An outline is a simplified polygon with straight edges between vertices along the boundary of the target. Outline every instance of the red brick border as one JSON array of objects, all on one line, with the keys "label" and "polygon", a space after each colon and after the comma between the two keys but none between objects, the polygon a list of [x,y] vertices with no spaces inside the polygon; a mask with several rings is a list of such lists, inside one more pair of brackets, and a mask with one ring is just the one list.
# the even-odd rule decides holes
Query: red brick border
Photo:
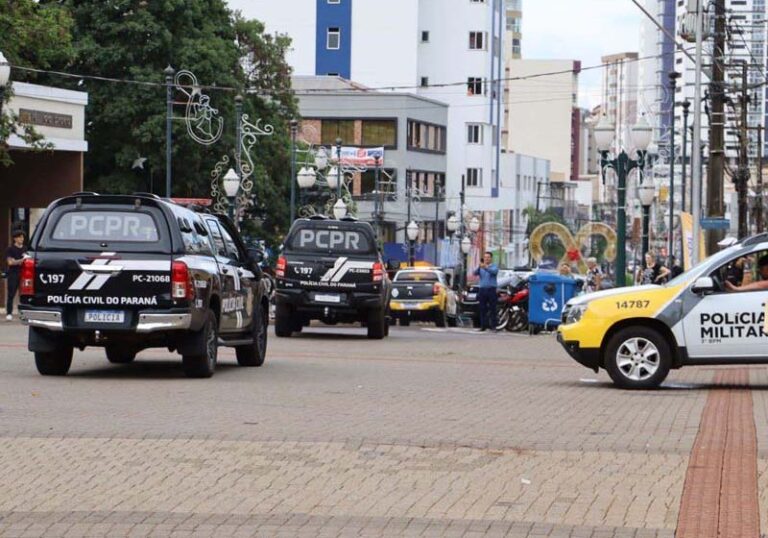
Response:
[{"label": "red brick border", "polygon": [[749,388],[749,371],[745,369],[729,369],[717,372],[714,381],[715,385],[708,397],[691,454],[685,480],[676,534],[676,538],[716,538],[721,537],[758,538],[760,532],[757,475],[757,441],[754,421],[752,397]]}]

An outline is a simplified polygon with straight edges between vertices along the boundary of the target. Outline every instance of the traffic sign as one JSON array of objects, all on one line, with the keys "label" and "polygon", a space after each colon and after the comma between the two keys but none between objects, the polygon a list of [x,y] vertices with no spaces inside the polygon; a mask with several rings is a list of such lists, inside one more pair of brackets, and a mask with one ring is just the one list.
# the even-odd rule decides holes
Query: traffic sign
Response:
[{"label": "traffic sign", "polygon": [[730,220],[720,217],[711,217],[707,218],[702,218],[700,221],[700,225],[702,229],[707,230],[726,230],[730,229]]}]

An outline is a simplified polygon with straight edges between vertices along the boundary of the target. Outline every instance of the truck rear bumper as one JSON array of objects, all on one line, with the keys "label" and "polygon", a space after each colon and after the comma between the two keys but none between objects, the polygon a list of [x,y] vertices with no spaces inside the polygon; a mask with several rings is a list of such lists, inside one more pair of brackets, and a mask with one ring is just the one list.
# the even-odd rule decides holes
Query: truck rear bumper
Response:
[{"label": "truck rear bumper", "polygon": [[[145,334],[159,331],[178,330],[189,330],[192,323],[192,314],[183,312],[177,313],[168,312],[160,313],[147,313],[139,312],[137,325],[131,330],[136,333]],[[45,329],[61,333],[65,330],[61,311],[53,310],[39,310],[26,307],[20,310],[20,318],[22,322],[31,327]],[[96,330],[100,328],[80,327],[66,328],[77,331],[88,330]]]}]

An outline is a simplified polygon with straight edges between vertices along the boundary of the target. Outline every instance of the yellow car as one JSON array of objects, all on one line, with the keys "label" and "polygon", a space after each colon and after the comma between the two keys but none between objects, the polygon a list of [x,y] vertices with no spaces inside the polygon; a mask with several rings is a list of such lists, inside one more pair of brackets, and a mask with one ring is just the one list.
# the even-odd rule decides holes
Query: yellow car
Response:
[{"label": "yellow car", "polygon": [[456,297],[454,292],[450,287],[449,277],[441,270],[433,268],[415,268],[398,271],[392,282],[392,289],[390,303],[390,315],[393,320],[399,320],[401,325],[406,326],[412,321],[425,321],[434,322],[437,327],[456,326]]},{"label": "yellow car", "polygon": [[576,297],[566,304],[557,336],[566,351],[579,363],[596,371],[603,367],[618,387],[633,389],[654,388],[663,382],[670,370],[692,365],[724,365],[756,363],[768,364],[768,336],[764,330],[766,305],[768,301],[768,234],[762,234],[744,240],[714,255],[664,285],[650,285],[612,289]]}]

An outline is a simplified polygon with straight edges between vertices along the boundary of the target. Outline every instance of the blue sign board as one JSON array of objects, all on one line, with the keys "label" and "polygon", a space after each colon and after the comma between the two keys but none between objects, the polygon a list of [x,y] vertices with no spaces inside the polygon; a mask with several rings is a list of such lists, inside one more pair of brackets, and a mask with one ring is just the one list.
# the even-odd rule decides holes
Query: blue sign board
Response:
[{"label": "blue sign board", "polygon": [[702,229],[707,230],[730,230],[730,220],[728,219],[716,217],[712,217],[710,218],[702,218],[700,221],[700,225]]}]

